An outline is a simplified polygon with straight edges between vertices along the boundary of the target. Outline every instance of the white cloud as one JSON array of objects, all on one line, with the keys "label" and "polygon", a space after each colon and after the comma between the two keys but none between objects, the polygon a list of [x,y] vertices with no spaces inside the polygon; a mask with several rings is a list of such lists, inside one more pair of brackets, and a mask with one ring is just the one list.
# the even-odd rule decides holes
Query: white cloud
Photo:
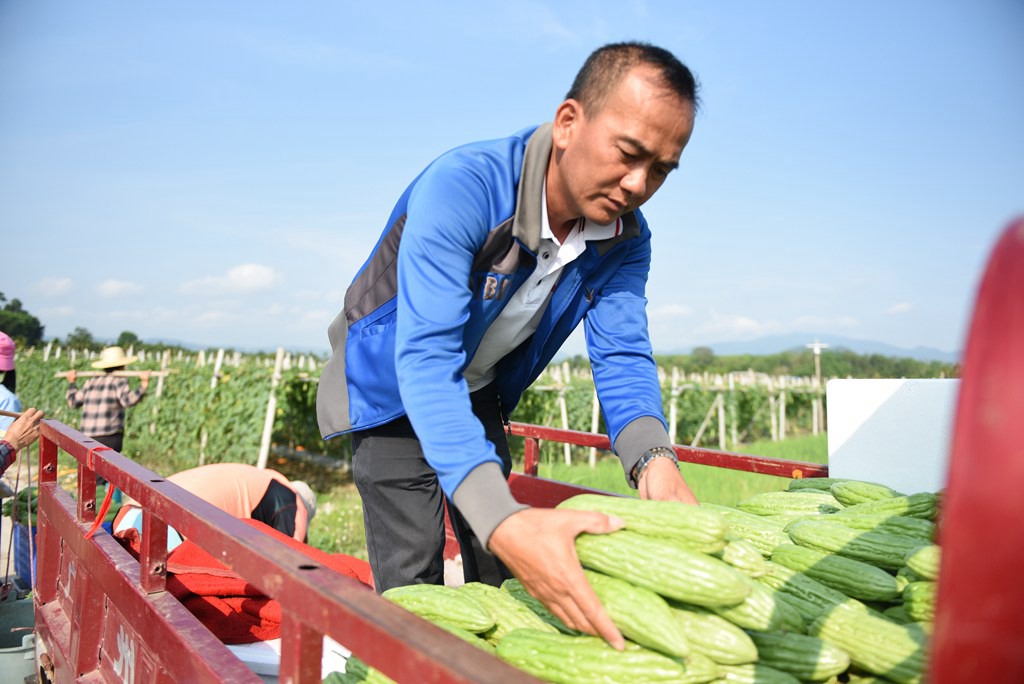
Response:
[{"label": "white cloud", "polygon": [[907,313],[911,311],[913,307],[910,302],[901,302],[888,307],[885,311],[886,314],[891,315],[899,315]]},{"label": "white cloud", "polygon": [[843,328],[854,328],[860,325],[860,321],[851,316],[838,316],[834,317],[816,316],[800,316],[793,321],[793,328],[797,330],[826,330],[838,327]]},{"label": "white cloud", "polygon": [[97,293],[102,297],[111,298],[141,293],[143,289],[140,285],[131,282],[112,279],[108,279],[98,284],[96,288]]},{"label": "white cloud", "polygon": [[684,317],[692,315],[693,311],[689,306],[678,304],[669,304],[655,307],[649,310],[649,319],[655,319],[678,318]]},{"label": "white cloud", "polygon": [[222,276],[210,276],[183,283],[180,288],[181,292],[188,294],[198,294],[202,295],[232,293],[237,294],[252,293],[268,290],[283,281],[283,277],[271,267],[258,264],[243,264],[230,269]]},{"label": "white cloud", "polygon": [[74,286],[72,279],[68,277],[45,277],[36,283],[35,289],[40,295],[48,297],[56,297],[68,294],[73,290]]},{"label": "white cloud", "polygon": [[740,315],[712,313],[710,319],[704,323],[696,327],[695,331],[700,338],[727,341],[747,339],[754,339],[758,337],[785,332],[784,326],[774,321],[761,322],[749,317]]},{"label": "white cloud", "polygon": [[227,312],[216,310],[211,310],[202,313],[196,317],[195,321],[202,324],[217,323],[223,322],[231,319],[233,316]]},{"label": "white cloud", "polygon": [[72,306],[63,305],[65,306],[60,306],[41,309],[40,313],[43,318],[65,318],[74,315],[75,310]]}]

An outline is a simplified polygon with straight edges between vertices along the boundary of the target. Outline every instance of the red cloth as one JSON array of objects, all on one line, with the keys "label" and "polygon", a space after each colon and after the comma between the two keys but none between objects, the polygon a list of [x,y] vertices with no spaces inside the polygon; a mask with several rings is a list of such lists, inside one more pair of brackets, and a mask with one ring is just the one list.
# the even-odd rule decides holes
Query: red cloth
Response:
[{"label": "red cloth", "polygon": [[[226,644],[242,644],[279,638],[282,615],[280,603],[263,595],[257,588],[236,574],[194,543],[186,540],[168,555],[168,569],[167,590],[176,598],[212,632]],[[328,567],[343,575],[354,578],[369,588],[373,586],[369,563],[345,554],[328,554],[284,535],[264,524],[253,520],[243,520],[248,524],[274,537],[309,557],[314,563]],[[138,530],[129,528],[115,535],[137,558],[140,550]]]}]

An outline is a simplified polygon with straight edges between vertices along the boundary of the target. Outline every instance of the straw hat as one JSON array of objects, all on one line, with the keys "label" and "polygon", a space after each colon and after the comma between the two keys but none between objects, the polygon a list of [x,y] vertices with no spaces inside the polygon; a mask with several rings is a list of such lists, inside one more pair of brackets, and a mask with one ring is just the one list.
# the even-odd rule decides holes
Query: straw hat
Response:
[{"label": "straw hat", "polygon": [[308,484],[303,481],[291,481],[291,487],[299,498],[303,501],[307,511],[307,520],[312,520],[316,513],[317,505],[316,496]]},{"label": "straw hat", "polygon": [[101,369],[114,368],[128,365],[136,361],[138,357],[132,356],[130,357],[126,356],[124,350],[118,346],[113,346],[102,349],[99,360],[91,364],[93,368]]},{"label": "straw hat", "polygon": [[0,332],[0,372],[4,372],[14,370],[15,343],[7,334]]}]

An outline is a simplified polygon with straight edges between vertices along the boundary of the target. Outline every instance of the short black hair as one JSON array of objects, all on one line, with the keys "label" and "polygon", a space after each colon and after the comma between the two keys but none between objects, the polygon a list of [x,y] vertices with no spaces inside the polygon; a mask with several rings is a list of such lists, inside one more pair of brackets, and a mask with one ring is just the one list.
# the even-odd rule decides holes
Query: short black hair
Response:
[{"label": "short black hair", "polygon": [[565,99],[576,99],[588,114],[592,115],[601,109],[609,93],[625,75],[636,66],[647,65],[654,67],[658,72],[662,85],[680,98],[691,103],[696,111],[699,105],[698,84],[691,70],[667,50],[644,42],[629,41],[607,44],[592,52],[578,73]]}]

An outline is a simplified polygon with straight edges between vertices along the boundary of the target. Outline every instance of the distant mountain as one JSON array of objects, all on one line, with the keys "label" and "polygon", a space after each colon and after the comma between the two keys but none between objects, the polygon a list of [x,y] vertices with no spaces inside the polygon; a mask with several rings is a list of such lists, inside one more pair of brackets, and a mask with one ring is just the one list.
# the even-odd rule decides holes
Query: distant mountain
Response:
[{"label": "distant mountain", "polygon": [[[922,361],[938,361],[946,363],[955,363],[961,360],[962,353],[945,351],[933,348],[920,346],[912,348],[904,348],[877,341],[843,337],[829,334],[816,334],[794,333],[785,335],[770,336],[745,341],[723,342],[694,346],[705,346],[711,348],[717,356],[725,356],[749,354],[758,356],[780,353],[794,349],[803,350],[807,344],[812,344],[816,339],[829,347],[823,351],[845,349],[861,355],[872,354],[902,358],[910,358]],[[677,350],[668,353],[688,354],[692,352],[692,347],[684,350]]]}]

